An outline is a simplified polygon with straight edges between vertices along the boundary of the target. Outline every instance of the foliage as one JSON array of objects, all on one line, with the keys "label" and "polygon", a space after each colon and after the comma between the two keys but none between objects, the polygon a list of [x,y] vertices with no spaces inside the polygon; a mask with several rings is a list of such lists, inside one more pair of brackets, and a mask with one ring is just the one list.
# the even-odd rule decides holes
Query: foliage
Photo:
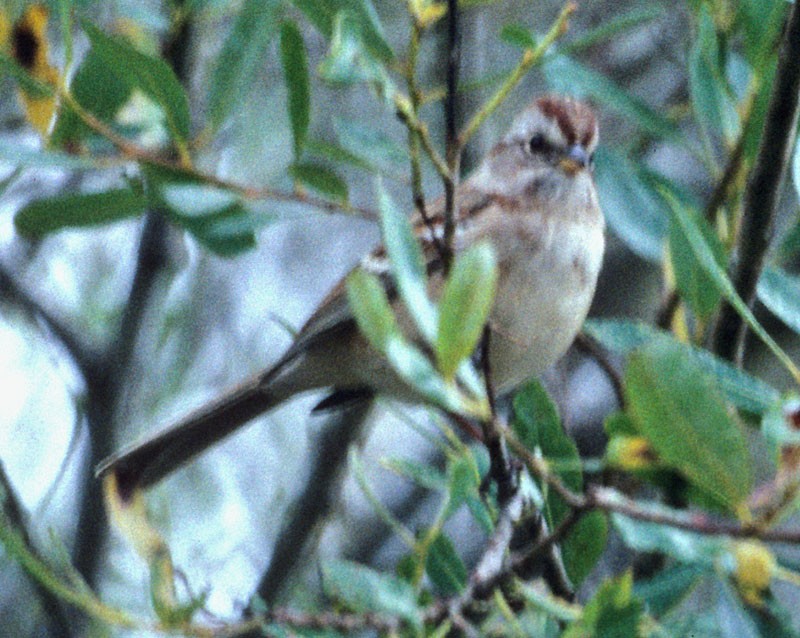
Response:
[{"label": "foliage", "polygon": [[[755,265],[760,315],[731,279],[747,181],[757,163],[784,20],[793,7],[785,2],[691,0],[681,4],[693,27],[686,43],[686,100],[656,109],[589,64],[582,54],[661,18],[661,10],[637,10],[569,38],[567,20],[576,9],[568,2],[545,34],[509,23],[498,36],[517,50],[519,59],[499,78],[479,79],[492,93],[469,113],[461,133],[442,149],[432,132],[426,105],[455,98],[435,86],[420,88],[419,46],[449,19],[446,6],[482,12],[484,3],[408,0],[409,43],[396,46],[371,1],[244,0],[231,9],[229,31],[198,95],[167,54],[159,54],[92,17],[86,3],[50,2],[60,21],[62,67],[52,66],[46,9],[38,5],[0,20],[0,67],[18,93],[26,121],[42,140],[34,151],[0,145],[0,156],[20,171],[33,167],[104,175],[103,188],[89,192],[62,191],[26,201],[14,215],[15,231],[29,241],[154,214],[214,256],[233,257],[257,246],[259,230],[275,218],[260,213],[263,202],[291,202],[328,213],[378,218],[402,315],[396,317],[379,277],[357,268],[347,280],[348,299],[359,326],[371,344],[415,391],[483,441],[468,446],[445,424],[437,440],[445,460],[442,468],[394,456],[385,465],[438,503],[429,519],[412,530],[379,502],[356,454],[350,459],[353,472],[381,518],[406,546],[393,572],[336,558],[320,566],[325,601],[301,612],[252,604],[253,618],[229,623],[231,632],[262,628],[274,635],[343,635],[371,629],[382,635],[444,636],[471,623],[481,636],[679,636],[723,613],[738,617],[750,636],[796,635],[797,629],[771,585],[781,579],[797,587],[800,576],[775,553],[774,542],[800,543],[798,530],[778,526],[797,509],[800,465],[798,400],[708,349],[721,303],[731,305],[797,388],[800,371],[772,333],[772,315],[793,332],[800,333],[800,279],[790,271],[800,252],[798,219],[765,265]],[[628,142],[599,149],[595,173],[610,230],[628,250],[661,270],[667,298],[658,327],[623,319],[588,321],[585,335],[624,361],[618,411],[606,419],[606,458],[585,463],[545,388],[533,379],[515,395],[508,427],[475,358],[493,299],[499,269],[487,243],[452,256],[452,245],[441,249],[449,277],[438,301],[431,300],[421,248],[384,183],[407,170],[414,202],[424,201],[420,175],[427,170],[451,190],[458,181],[459,156],[474,133],[499,107],[532,68],[552,90],[581,95],[629,123]],[[205,595],[178,600],[169,548],[149,523],[138,492],[130,501],[109,490],[116,523],[149,564],[156,620],[142,621],[105,603],[72,571],[36,554],[11,509],[3,480],[0,539],[6,551],[46,591],[100,623],[116,627],[210,636],[199,614]],[[260,64],[272,56],[281,70],[292,152],[279,186],[259,188],[222,178],[199,159],[204,146],[221,144],[238,107],[249,99]],[[318,133],[314,88],[320,80],[331,90],[373,100],[403,123],[410,143],[403,149],[375,123],[335,117],[329,139]],[[645,162],[643,149],[656,142],[671,145],[694,157],[707,187],[702,195]],[[632,556],[656,555],[659,567],[644,579],[633,570],[604,580],[587,578],[603,561],[612,529]],[[463,512],[486,537],[478,560],[466,557],[447,526]],[[220,2],[174,2],[169,33]],[[354,174],[376,179],[374,208],[357,207],[350,198]],[[687,626],[684,602],[698,586],[714,593]],[[578,605],[555,587],[552,572],[562,569],[568,587],[585,585]],[[769,476],[757,486],[753,449],[769,449]],[[122,116],[127,109],[145,103],[151,116],[132,124]],[[794,151],[791,176],[800,197],[800,148]],[[532,585],[525,573],[533,562],[549,589]],[[85,39],[86,52],[72,60],[74,36]],[[410,321],[421,339],[403,332]],[[720,626],[719,636],[738,635]],[[590,474],[600,463],[604,477]]]}]

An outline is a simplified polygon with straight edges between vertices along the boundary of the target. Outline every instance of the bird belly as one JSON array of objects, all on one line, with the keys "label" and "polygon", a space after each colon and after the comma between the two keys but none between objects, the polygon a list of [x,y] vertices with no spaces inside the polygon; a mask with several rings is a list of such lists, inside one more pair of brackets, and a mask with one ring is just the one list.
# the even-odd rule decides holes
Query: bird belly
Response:
[{"label": "bird belly", "polygon": [[561,357],[575,338],[589,310],[601,264],[604,242],[602,227],[594,227],[584,222],[575,222],[559,228],[557,233],[546,233],[529,246],[527,259],[500,260],[500,273],[494,309],[490,319],[491,339],[489,349],[490,372],[496,393],[501,394],[514,388],[529,378],[544,371]]}]

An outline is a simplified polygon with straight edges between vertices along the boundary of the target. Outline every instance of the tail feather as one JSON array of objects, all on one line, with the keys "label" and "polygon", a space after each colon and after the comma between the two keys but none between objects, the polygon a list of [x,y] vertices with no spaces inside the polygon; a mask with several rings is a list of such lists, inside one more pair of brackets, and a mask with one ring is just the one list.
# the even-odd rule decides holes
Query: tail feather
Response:
[{"label": "tail feather", "polygon": [[171,427],[101,462],[96,469],[97,476],[101,477],[112,473],[116,476],[120,493],[124,495],[136,488],[145,488],[157,482],[213,444],[227,436],[252,419],[281,403],[284,398],[269,391],[262,377],[251,381],[216,401],[191,414]]}]

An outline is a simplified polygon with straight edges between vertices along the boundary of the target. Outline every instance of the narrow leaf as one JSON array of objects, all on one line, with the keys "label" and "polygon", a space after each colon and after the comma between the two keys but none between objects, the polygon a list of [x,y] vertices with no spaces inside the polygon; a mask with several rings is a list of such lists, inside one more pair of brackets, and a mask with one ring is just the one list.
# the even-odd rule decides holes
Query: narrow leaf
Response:
[{"label": "narrow leaf", "polygon": [[634,253],[652,262],[659,263],[663,256],[663,246],[669,230],[669,213],[660,195],[630,161],[620,153],[609,149],[599,149],[596,154],[596,174],[599,193],[608,224],[613,231]]},{"label": "narrow leaf", "polygon": [[184,142],[188,139],[190,131],[190,116],[187,95],[172,69],[164,60],[146,55],[127,42],[119,38],[108,36],[90,22],[83,22],[83,27],[89,38],[93,49],[104,63],[111,69],[127,84],[137,87],[154,100],[164,111],[169,130],[177,141]]},{"label": "narrow leaf", "polygon": [[255,228],[261,225],[256,218],[244,205],[239,195],[220,187],[202,182],[193,175],[180,171],[153,165],[144,165],[144,172],[149,183],[148,193],[151,205],[166,213],[170,220],[187,230],[198,241],[212,251],[222,256],[231,256],[255,247]]},{"label": "narrow leaf", "polygon": [[699,32],[690,54],[689,65],[689,83],[693,106],[697,119],[710,143],[713,134],[721,134],[729,142],[735,140],[739,131],[738,116],[729,94],[725,77],[721,67],[721,55],[715,27],[706,5],[700,11]]},{"label": "narrow leaf", "polygon": [[348,151],[356,156],[366,158],[371,163],[389,169],[396,169],[408,163],[408,155],[407,148],[390,137],[382,130],[369,121],[362,119],[347,118],[340,116],[333,118],[333,126],[339,143]]},{"label": "narrow leaf", "polygon": [[268,46],[274,35],[276,27],[276,10],[279,4],[276,0],[244,0],[220,54],[211,76],[208,99],[209,105],[209,120],[213,129],[218,128],[230,114],[232,109],[246,98],[253,85],[252,81],[265,59]]},{"label": "narrow leaf", "polygon": [[[615,528],[619,533],[625,545],[638,552],[657,552],[673,558],[681,563],[704,566],[711,569],[728,549],[728,540],[722,537],[707,536],[653,522],[636,520],[619,514],[613,514],[611,518]],[[665,513],[673,517],[676,512],[655,504],[648,504],[646,511],[656,516]],[[690,515],[683,512],[686,517],[686,523],[690,522]]]},{"label": "narrow leaf", "polygon": [[447,380],[452,378],[462,361],[472,354],[480,338],[493,303],[497,278],[497,268],[493,250],[489,244],[483,243],[471,248],[456,259],[444,288],[439,306],[440,311],[435,348],[439,370]]},{"label": "narrow leaf", "polygon": [[27,205],[16,214],[14,221],[17,230],[25,236],[37,237],[65,228],[94,226],[136,216],[142,213],[146,206],[146,199],[142,193],[126,188],[97,193],[59,196],[35,201]]},{"label": "narrow leaf", "polygon": [[778,399],[781,394],[768,384],[733,366],[703,349],[677,342],[671,334],[642,323],[624,320],[592,320],[585,322],[584,330],[592,337],[609,349],[620,354],[627,354],[638,347],[656,340],[666,340],[676,344],[690,355],[703,372],[713,376],[726,398],[738,408],[756,415],[764,414]]},{"label": "narrow leaf", "polygon": [[[705,270],[696,258],[681,229],[674,221],[670,227],[669,243],[670,249],[670,257],[675,275],[676,286],[682,297],[701,320],[708,319],[715,310],[721,298],[721,294],[710,279]],[[711,225],[699,215],[695,215],[695,221],[714,255],[716,261],[722,268],[726,261],[725,249]]]},{"label": "narrow leaf", "polygon": [[659,571],[647,580],[636,582],[634,586],[634,593],[644,601],[650,613],[657,619],[676,607],[689,595],[702,577],[709,574],[709,569],[695,563],[671,565]]},{"label": "narrow leaf", "polygon": [[686,351],[673,342],[658,340],[640,348],[630,356],[625,376],[625,386],[628,409],[639,430],[650,442],[662,461],[673,467],[692,483],[734,511],[744,503],[752,486],[751,462],[745,438],[740,426],[730,415],[712,378],[705,374]]},{"label": "narrow leaf", "polygon": [[663,17],[665,13],[663,8],[647,7],[633,10],[618,16],[610,16],[598,26],[565,45],[564,48],[566,52],[573,54],[591,47],[619,37],[624,33],[642,25]]},{"label": "narrow leaf", "polygon": [[329,168],[315,163],[305,162],[293,163],[288,169],[289,175],[303,185],[336,202],[343,204],[347,202],[348,196],[348,188],[346,183],[339,175]]},{"label": "narrow leaf", "polygon": [[378,15],[370,0],[327,0],[323,3],[316,0],[290,0],[326,38],[331,39],[333,35],[337,16],[343,12],[347,12],[358,26],[363,35],[364,42],[373,56],[385,63],[391,62],[394,57],[392,50],[387,41]]},{"label": "narrow leaf", "polygon": [[304,42],[299,29],[294,22],[287,21],[281,25],[280,38],[281,60],[283,68],[283,72],[288,94],[287,98],[289,115],[293,137],[295,159],[300,157],[305,141],[309,124],[310,110],[310,91],[307,58]]},{"label": "narrow leaf", "polygon": [[328,595],[340,601],[355,613],[369,612],[386,614],[402,618],[415,627],[421,627],[422,618],[414,590],[410,584],[393,576],[375,571],[365,566],[344,560],[336,560],[325,563],[322,567],[323,586]]},{"label": "narrow leaf", "polygon": [[435,588],[440,595],[449,596],[460,594],[466,587],[468,575],[467,570],[454,545],[447,535],[443,533],[438,535],[430,547],[427,555],[425,569]]},{"label": "narrow leaf", "polygon": [[438,320],[437,311],[427,294],[427,279],[425,263],[421,247],[413,232],[409,219],[400,212],[379,181],[378,189],[379,207],[381,215],[382,236],[388,252],[393,273],[401,296],[405,305],[426,341],[431,344],[435,343]]},{"label": "narrow leaf", "polygon": [[680,225],[701,266],[705,269],[711,280],[750,328],[763,342],[796,380],[800,383],[800,370],[761,325],[747,305],[738,294],[724,269],[718,264],[712,250],[705,241],[701,232],[692,218],[681,203],[665,189],[662,193],[669,203],[671,212]]},{"label": "narrow leaf", "polygon": [[763,273],[758,283],[757,292],[759,300],[776,316],[794,331],[800,333],[800,277],[790,275],[780,268],[766,268]]},{"label": "narrow leaf", "polygon": [[400,334],[393,312],[380,281],[374,276],[360,269],[356,269],[347,277],[346,286],[348,301],[361,331],[367,338],[371,345],[380,352],[385,352],[389,339]]},{"label": "narrow leaf", "polygon": [[[514,415],[512,423],[513,430],[525,445],[532,450],[538,449],[553,467],[566,486],[579,493],[583,488],[583,479],[580,467],[580,458],[576,445],[563,429],[556,407],[539,382],[533,379],[513,398]],[[585,515],[578,521],[562,543],[562,551],[568,575],[576,584],[580,584],[595,566],[605,547],[607,535],[607,524],[603,514],[596,512]],[[546,491],[545,516],[552,531],[571,511],[561,497],[550,491]]]},{"label": "narrow leaf", "polygon": [[[93,48],[86,53],[71,82],[70,91],[80,106],[97,118],[106,123],[112,123],[116,115],[131,96],[133,85],[115,69],[107,64],[104,58]],[[78,143],[94,132],[80,118],[68,104],[64,104],[59,113],[51,135],[51,144],[57,147],[70,147]]]}]

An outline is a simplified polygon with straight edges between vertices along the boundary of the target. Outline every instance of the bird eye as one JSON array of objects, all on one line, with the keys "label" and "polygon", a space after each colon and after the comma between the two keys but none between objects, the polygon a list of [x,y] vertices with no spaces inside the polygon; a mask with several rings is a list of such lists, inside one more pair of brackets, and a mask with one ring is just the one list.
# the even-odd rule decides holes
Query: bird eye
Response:
[{"label": "bird eye", "polygon": [[549,149],[550,145],[549,144],[542,134],[538,133],[532,136],[528,142],[528,146],[529,150],[533,153],[542,152]]}]

